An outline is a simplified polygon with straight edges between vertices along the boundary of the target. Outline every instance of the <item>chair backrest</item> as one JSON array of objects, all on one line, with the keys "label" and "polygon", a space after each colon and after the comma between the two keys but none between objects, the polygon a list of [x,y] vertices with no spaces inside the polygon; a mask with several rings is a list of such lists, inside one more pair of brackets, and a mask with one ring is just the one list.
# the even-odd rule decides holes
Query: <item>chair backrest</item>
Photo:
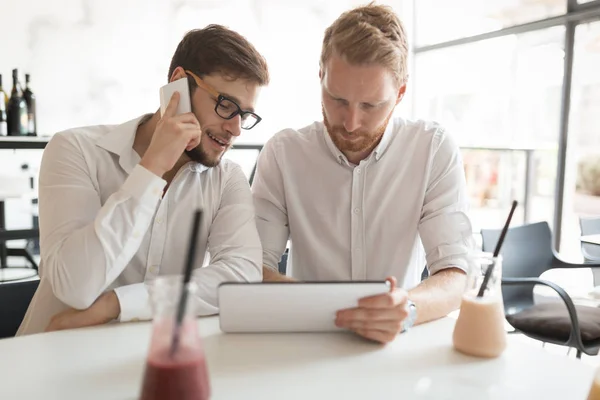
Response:
[{"label": "chair backrest", "polygon": [[427,266],[423,269],[423,270],[421,274],[421,281],[423,281],[429,277],[429,274]]},{"label": "chair backrest", "polygon": [[286,248],[286,249],[281,258],[278,264],[278,272],[283,275],[286,275],[287,267],[287,263],[289,255],[289,249]]},{"label": "chair backrest", "polygon": [[39,279],[29,281],[0,283],[0,338],[12,337],[16,334],[39,283]]},{"label": "chair backrest", "polygon": [[[500,253],[503,259],[502,272],[503,277],[517,278],[528,277],[538,277],[553,266],[554,254],[552,244],[552,234],[548,224],[544,222],[531,224],[510,228],[505,237]],[[518,304],[523,303],[533,304],[533,285],[516,285],[502,288],[505,306],[507,310],[514,307],[519,308]],[[493,230],[481,229],[483,247],[483,252],[493,252],[502,230]]]},{"label": "chair backrest", "polygon": [[[288,256],[289,258],[289,248],[288,250],[287,248],[278,264],[278,272],[283,275],[286,275]],[[425,266],[422,272],[421,277],[421,282],[429,277],[428,269],[427,266]]]}]

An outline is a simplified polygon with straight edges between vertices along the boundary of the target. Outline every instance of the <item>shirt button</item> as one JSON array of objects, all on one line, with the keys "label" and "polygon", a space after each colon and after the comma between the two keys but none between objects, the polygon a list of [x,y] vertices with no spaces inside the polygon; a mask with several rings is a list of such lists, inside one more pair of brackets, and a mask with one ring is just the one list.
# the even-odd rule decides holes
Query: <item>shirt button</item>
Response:
[{"label": "shirt button", "polygon": [[158,266],[156,265],[154,265],[150,267],[150,273],[155,274],[156,274],[158,270]]},{"label": "shirt button", "polygon": [[354,211],[355,214],[358,214],[360,212],[360,208],[355,208]]},{"label": "shirt button", "polygon": [[361,174],[361,172],[362,172],[360,168],[356,168],[356,172],[357,174]]},{"label": "shirt button", "polygon": [[161,224],[162,223],[162,219],[161,218],[157,218],[156,220],[156,224]]}]

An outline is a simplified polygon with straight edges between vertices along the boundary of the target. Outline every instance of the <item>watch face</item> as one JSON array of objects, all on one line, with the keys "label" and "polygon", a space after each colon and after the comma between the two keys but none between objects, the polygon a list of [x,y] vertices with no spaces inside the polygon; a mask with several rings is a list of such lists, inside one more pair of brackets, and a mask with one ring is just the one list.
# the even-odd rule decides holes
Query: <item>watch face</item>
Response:
[{"label": "watch face", "polygon": [[402,325],[402,332],[404,332],[413,326],[414,322],[416,318],[416,307],[415,303],[409,300],[408,299],[407,304],[408,315],[407,317],[404,321]]}]

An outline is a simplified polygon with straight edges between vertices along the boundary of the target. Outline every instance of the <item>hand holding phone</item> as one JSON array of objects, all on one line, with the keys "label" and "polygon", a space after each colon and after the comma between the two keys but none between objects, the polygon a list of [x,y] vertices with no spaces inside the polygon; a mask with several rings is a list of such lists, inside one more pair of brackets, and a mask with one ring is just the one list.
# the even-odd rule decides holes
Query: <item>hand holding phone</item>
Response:
[{"label": "hand holding phone", "polygon": [[161,117],[162,117],[172,96],[175,92],[179,92],[180,98],[175,114],[176,115],[192,112],[191,105],[191,99],[189,89],[188,81],[186,77],[184,77],[168,84],[160,88],[160,107]]},{"label": "hand holding phone", "polygon": [[[139,164],[160,177],[173,168],[185,150],[190,150],[197,146],[200,142],[201,136],[201,130],[199,122],[195,116],[191,111],[180,114],[177,114],[181,104],[186,107],[185,101],[182,96],[178,91],[174,91],[170,98],[158,123],[149,146],[142,158]],[[188,106],[190,101],[188,94],[187,99]],[[187,86],[187,79],[183,78],[186,82]]]}]

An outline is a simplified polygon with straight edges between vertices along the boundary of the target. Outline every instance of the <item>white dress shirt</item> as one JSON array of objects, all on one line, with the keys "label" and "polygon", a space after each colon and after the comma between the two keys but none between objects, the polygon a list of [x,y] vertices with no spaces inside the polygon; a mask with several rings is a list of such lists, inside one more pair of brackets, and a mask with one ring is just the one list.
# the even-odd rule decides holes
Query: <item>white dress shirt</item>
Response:
[{"label": "white dress shirt", "polygon": [[217,314],[217,287],[223,281],[260,281],[262,277],[262,250],[256,227],[251,193],[247,179],[238,165],[226,159],[212,169],[191,161],[179,170],[163,197],[166,181],[139,165],[140,158],[132,147],[140,118],[116,126],[95,126],[74,129],[55,134],[44,151],[40,172],[39,197],[41,262],[40,267],[40,284],[19,331],[19,335],[44,331],[52,315],[69,307],[85,310],[105,291],[115,290],[121,306],[120,321],[152,318],[147,285],[159,275],[182,273],[187,252],[193,212],[200,206],[204,211],[197,244],[197,258],[193,277],[199,288],[194,302],[199,315]]},{"label": "white dress shirt", "polygon": [[393,275],[404,288],[410,289],[420,282],[421,274],[426,264],[431,275],[449,267],[468,268],[468,255],[473,248],[472,227],[466,214],[468,203],[463,166],[459,149],[442,127],[434,123],[414,122],[397,118],[390,121],[381,141],[371,154],[357,165],[352,165],[333,143],[323,124],[319,121],[298,131],[289,129],[280,132],[270,139],[261,152],[252,188],[257,216],[257,226],[263,247],[263,264],[275,270],[289,238],[291,243],[287,274],[301,280],[379,280]]}]

